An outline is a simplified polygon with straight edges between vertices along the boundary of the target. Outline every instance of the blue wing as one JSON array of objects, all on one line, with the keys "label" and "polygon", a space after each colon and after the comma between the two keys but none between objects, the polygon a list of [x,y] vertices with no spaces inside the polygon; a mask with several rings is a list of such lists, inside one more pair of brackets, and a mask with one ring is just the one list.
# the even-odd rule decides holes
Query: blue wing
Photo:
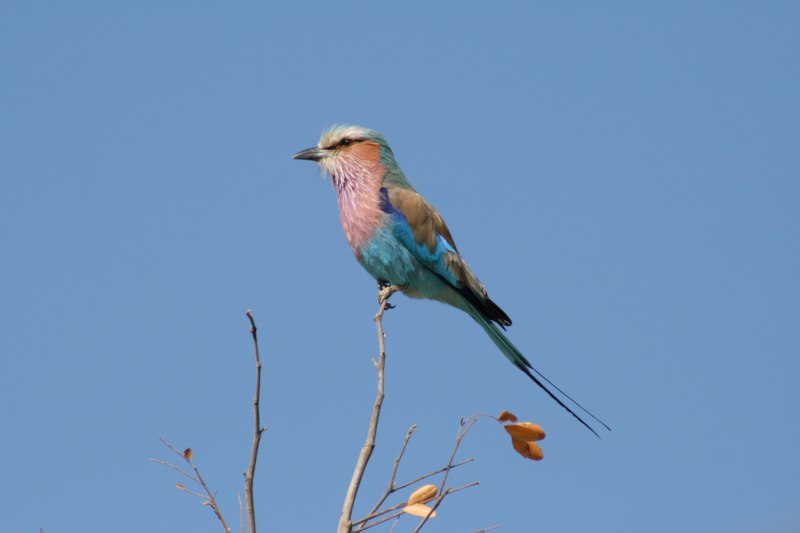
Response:
[{"label": "blue wing", "polygon": [[458,292],[487,317],[502,326],[511,325],[511,319],[488,296],[486,289],[472,272],[459,253],[448,228],[439,213],[420,195],[412,189],[381,188],[383,211],[391,217],[394,236],[417,260]]}]

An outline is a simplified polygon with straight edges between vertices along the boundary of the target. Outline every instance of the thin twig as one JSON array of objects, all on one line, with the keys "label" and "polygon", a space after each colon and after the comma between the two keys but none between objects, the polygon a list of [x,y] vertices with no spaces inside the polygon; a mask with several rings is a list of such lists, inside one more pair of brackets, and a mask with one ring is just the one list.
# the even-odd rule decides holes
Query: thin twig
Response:
[{"label": "thin twig", "polygon": [[395,460],[386,491],[368,514],[371,515],[377,511],[384,502],[395,490],[395,480],[400,461],[401,461],[409,441],[416,428],[416,425],[412,425],[409,429],[405,437],[403,444],[399,453]]},{"label": "thin twig", "polygon": [[427,522],[445,498],[447,496],[454,493],[480,484],[479,480],[471,483],[458,487],[454,489],[448,489],[438,497],[436,498],[435,503],[432,508],[427,517],[425,517],[419,525],[415,528],[413,533],[418,533]]},{"label": "thin twig", "polygon": [[478,530],[472,533],[485,533],[500,528],[501,526],[500,524],[496,524],[491,526]]},{"label": "thin twig", "polygon": [[176,488],[188,494],[199,498],[205,500],[203,504],[204,505],[208,504],[207,503],[207,495],[202,494],[192,490],[188,489],[182,485],[178,484],[176,484]]},{"label": "thin twig", "polygon": [[440,495],[428,514],[420,523],[413,533],[418,533],[430,518],[447,495],[453,492],[449,490],[445,491],[444,488],[456,454],[464,438],[476,423],[478,418],[473,416],[465,426],[465,420],[462,420],[458,430],[455,444],[448,463],[448,467],[445,471],[439,490]]},{"label": "thin twig", "polygon": [[206,492],[210,506],[211,506],[222,525],[226,533],[230,533],[230,529],[227,524],[219,507],[215,498],[216,494],[212,494],[202,477],[198,468],[188,458],[187,460],[195,472],[202,486]]},{"label": "thin twig", "polygon": [[[447,470],[451,470],[469,463],[473,462],[475,458],[469,458],[453,465],[447,466],[421,476],[413,480],[398,486],[394,488],[393,493],[400,491],[423,480],[441,473]],[[377,511],[372,511],[365,517],[352,522],[351,526],[356,526],[362,524],[393,511],[401,507],[405,507],[406,503],[405,502]]]},{"label": "thin twig", "polygon": [[479,480],[474,482],[468,483],[452,489],[448,489],[445,493],[438,497],[437,500],[441,501],[443,499],[448,495],[453,494],[480,484]]},{"label": "thin twig", "polygon": [[[354,530],[353,529],[353,533],[359,533],[366,530],[389,521],[397,518],[403,515],[405,511],[401,510],[393,514],[385,517],[370,524],[364,525]],[[395,510],[405,506],[405,502],[394,507],[394,511]]]},{"label": "thin twig", "polygon": [[443,467],[437,470],[424,475],[397,487],[396,487],[395,491],[399,491],[420,481],[446,471],[451,470],[469,463],[474,462],[474,458],[469,458],[457,463]]},{"label": "thin twig", "polygon": [[159,441],[169,449],[176,454],[185,459],[185,452],[183,452],[177,449],[166,441],[163,437],[159,437]]},{"label": "thin twig", "polygon": [[204,496],[184,488],[181,489],[190,494],[206,498],[208,503],[216,515],[223,527],[226,533],[230,533],[230,530],[218,505],[214,494],[210,490],[208,486],[205,482],[197,466],[192,462],[190,453],[180,451],[166,441],[162,436],[158,439],[168,448],[176,454],[183,458],[193,469],[195,476],[190,475],[179,468],[171,464],[164,461],[151,459],[151,461],[160,463],[173,468],[179,471],[200,485],[204,490],[207,495]]},{"label": "thin twig", "polygon": [[243,533],[244,524],[243,521],[243,505],[241,496],[240,492],[237,491],[237,497],[239,508],[239,521],[240,527],[239,529],[240,533]]},{"label": "thin twig", "polygon": [[[401,510],[400,511],[375,522],[363,526],[353,531],[353,533],[359,533],[366,530],[403,515],[405,511]],[[453,489],[448,489],[446,492],[435,499],[437,503],[442,500],[446,496],[480,484],[476,481]],[[405,508],[406,503],[400,503],[392,509],[397,509],[401,507]],[[421,523],[415,531],[419,531],[422,526]]]},{"label": "thin twig", "polygon": [[[351,527],[359,526],[369,521],[406,506],[407,502],[402,502],[383,509],[372,514],[362,519],[352,522]],[[370,527],[373,525],[375,524],[371,524]]]},{"label": "thin twig", "polygon": [[251,324],[251,334],[253,339],[256,368],[256,391],[253,399],[254,419],[254,434],[249,465],[245,477],[245,500],[247,509],[248,529],[249,533],[256,533],[255,512],[254,506],[253,487],[254,478],[257,459],[261,436],[265,430],[260,423],[260,401],[261,379],[261,371],[262,365],[260,360],[257,333],[257,328],[251,310],[247,310],[246,314]]},{"label": "thin twig", "polygon": [[376,366],[378,375],[377,394],[374,404],[367,437],[359,455],[351,481],[346,494],[338,527],[337,533],[350,533],[352,511],[362,477],[374,449],[380,413],[384,396],[384,372],[386,355],[385,350],[384,334],[382,326],[382,318],[390,297],[400,289],[395,286],[390,286],[380,290],[379,295],[380,306],[375,318],[379,347],[379,358]]},{"label": "thin twig", "polygon": [[462,424],[459,428],[457,435],[455,444],[448,462],[448,467],[445,471],[439,490],[440,494],[443,491],[456,454],[464,438],[476,423],[478,418],[472,418],[466,426]]},{"label": "thin twig", "polygon": [[176,470],[185,476],[197,483],[200,483],[195,477],[181,469],[181,468],[173,464],[166,461],[160,460],[161,459],[150,458],[149,461],[167,466],[168,467]]}]

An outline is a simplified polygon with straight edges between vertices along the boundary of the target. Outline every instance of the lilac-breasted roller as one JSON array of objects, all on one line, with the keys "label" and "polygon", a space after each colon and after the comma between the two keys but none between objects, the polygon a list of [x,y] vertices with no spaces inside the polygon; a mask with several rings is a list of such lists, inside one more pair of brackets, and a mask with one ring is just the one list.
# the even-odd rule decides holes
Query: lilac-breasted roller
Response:
[{"label": "lilac-breasted roller", "polygon": [[337,193],[341,221],[347,241],[360,264],[377,280],[380,286],[395,285],[409,297],[433,299],[448,304],[465,312],[481,326],[504,355],[559,404],[597,436],[596,431],[590,426],[545,385],[542,380],[608,429],[606,425],[537,371],[504,334],[505,327],[512,325],[509,316],[490,299],[484,286],[473,273],[459,253],[449,229],[439,214],[411,185],[400,168],[386,140],[379,132],[356,126],[335,126],[322,134],[318,146],[298,152],[292,158],[316,161],[324,172],[330,176]]}]

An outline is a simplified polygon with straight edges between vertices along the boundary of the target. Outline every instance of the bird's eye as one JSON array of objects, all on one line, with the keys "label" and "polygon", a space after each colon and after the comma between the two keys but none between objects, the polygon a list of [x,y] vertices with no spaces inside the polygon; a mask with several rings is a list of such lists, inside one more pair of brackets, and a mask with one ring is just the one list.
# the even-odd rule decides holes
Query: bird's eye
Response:
[{"label": "bird's eye", "polygon": [[346,138],[340,142],[340,145],[345,146],[349,146],[353,144],[354,142],[352,139]]}]

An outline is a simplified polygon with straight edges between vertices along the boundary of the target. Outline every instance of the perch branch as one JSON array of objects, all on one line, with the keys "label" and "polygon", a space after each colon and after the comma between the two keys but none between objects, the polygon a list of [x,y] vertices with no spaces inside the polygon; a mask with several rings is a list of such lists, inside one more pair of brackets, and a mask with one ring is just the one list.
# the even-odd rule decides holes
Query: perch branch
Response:
[{"label": "perch branch", "polygon": [[378,377],[377,393],[373,408],[367,437],[359,455],[353,475],[345,497],[338,527],[337,533],[350,533],[352,511],[360,484],[365,470],[374,449],[380,413],[384,396],[384,372],[386,355],[385,350],[384,334],[382,326],[382,318],[390,297],[400,289],[394,285],[379,290],[379,309],[374,318],[376,325],[379,347],[379,357],[376,364]]}]

